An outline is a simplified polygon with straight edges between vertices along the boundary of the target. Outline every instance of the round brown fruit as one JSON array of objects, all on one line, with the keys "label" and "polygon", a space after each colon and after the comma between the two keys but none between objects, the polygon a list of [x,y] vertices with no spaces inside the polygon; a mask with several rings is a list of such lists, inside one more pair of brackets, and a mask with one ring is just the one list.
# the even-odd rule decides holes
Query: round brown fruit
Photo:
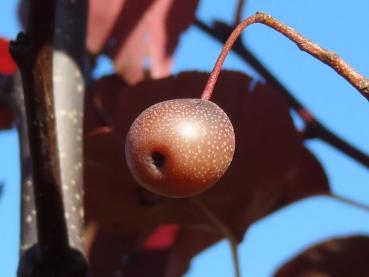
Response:
[{"label": "round brown fruit", "polygon": [[210,101],[198,99],[176,99],[158,103],[144,110],[136,119],[131,126],[126,139],[125,150],[128,165],[133,175],[138,182],[147,189],[158,194],[170,197],[187,197],[195,195],[207,189],[218,181],[223,175],[231,163],[235,148],[235,137],[233,127],[226,113],[217,105]]}]

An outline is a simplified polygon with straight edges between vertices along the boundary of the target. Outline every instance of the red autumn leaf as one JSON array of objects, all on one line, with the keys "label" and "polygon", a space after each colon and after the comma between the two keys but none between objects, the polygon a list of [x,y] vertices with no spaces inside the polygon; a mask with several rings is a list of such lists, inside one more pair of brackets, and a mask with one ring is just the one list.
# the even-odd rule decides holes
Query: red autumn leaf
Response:
[{"label": "red autumn leaf", "polygon": [[338,277],[346,277],[348,276],[363,277],[369,276],[369,266],[368,262],[369,258],[369,238],[365,236],[352,236],[352,237],[333,239],[316,245],[306,250],[281,267],[274,276],[279,277],[327,277],[331,276]]},{"label": "red autumn leaf", "polygon": [[[170,256],[164,255],[167,260],[166,273],[186,270],[192,256],[224,237],[223,233],[215,227],[206,214],[195,204],[193,199],[171,199],[155,195],[138,186],[131,175],[124,159],[124,138],[135,117],[151,104],[171,98],[198,97],[208,76],[207,74],[192,72],[158,80],[148,80],[133,86],[128,86],[114,77],[104,78],[97,82],[94,90],[95,106],[100,115],[113,129],[106,128],[90,133],[86,138],[86,164],[85,171],[86,197],[85,201],[87,224],[97,225],[101,232],[112,232],[129,243],[122,248],[126,254],[141,252],[144,241],[149,238],[155,228],[163,224],[181,224],[181,230],[170,249]],[[249,91],[250,79],[243,74],[232,72],[223,72],[217,85],[214,100],[229,116],[234,126],[237,146],[234,160],[227,172],[217,185],[195,198],[200,202],[227,227],[236,239],[240,242],[249,225],[281,207],[299,199],[316,194],[330,193],[324,171],[311,153],[304,148],[303,143],[291,120],[288,107],[280,95],[267,85],[257,84],[253,90]],[[105,251],[96,262],[104,263],[104,258],[111,259]],[[99,255],[98,248],[91,248],[89,255]],[[90,245],[94,241],[93,236]]]},{"label": "red autumn leaf", "polygon": [[91,0],[90,3],[88,27],[87,46],[90,51],[95,54],[104,51],[113,59],[116,71],[123,74],[124,77],[131,85],[143,79],[147,70],[151,77],[157,78],[169,75],[171,73],[172,61],[172,55],[178,42],[180,34],[192,23],[198,2],[198,0],[183,1],[177,0],[104,0]]},{"label": "red autumn leaf", "polygon": [[3,38],[0,38],[0,73],[5,74],[12,74],[16,71],[17,67],[10,54],[8,49],[9,45],[9,41]]}]

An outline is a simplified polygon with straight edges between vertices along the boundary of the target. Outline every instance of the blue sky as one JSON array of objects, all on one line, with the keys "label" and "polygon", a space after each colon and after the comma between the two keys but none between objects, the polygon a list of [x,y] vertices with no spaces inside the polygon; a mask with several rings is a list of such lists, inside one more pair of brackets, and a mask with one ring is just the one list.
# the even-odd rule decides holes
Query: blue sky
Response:
[{"label": "blue sky", "polygon": [[[367,123],[369,116],[369,110],[367,101],[331,69],[298,50],[292,43],[275,32],[262,25],[254,25],[247,30],[245,35],[247,44],[271,70],[322,122],[336,133],[369,154],[369,130]],[[369,234],[369,213],[336,201],[322,197],[317,197],[302,201],[269,216],[252,225],[239,248],[243,276],[263,277],[270,276],[279,265],[310,244],[336,236],[356,234]],[[335,51],[366,76],[369,76],[369,54],[367,47],[369,40],[367,33],[367,12],[369,8],[369,2],[365,0],[343,1],[325,0],[294,1],[290,0],[248,0],[243,17],[260,10],[267,12],[296,29],[311,39],[325,47]],[[3,265],[1,275],[14,277],[17,262],[19,201],[19,176],[16,135],[14,131],[0,132],[0,181],[5,183],[4,193],[0,201],[0,259]],[[318,141],[313,141],[306,144],[316,154],[327,172],[333,191],[338,194],[369,205],[369,171],[326,144]],[[193,26],[182,36],[180,45],[175,54],[175,72],[193,69],[210,71],[220,50],[220,45]],[[233,276],[231,257],[227,242],[223,241],[198,256],[193,262],[187,277],[214,276]],[[207,23],[216,18],[232,23],[236,1],[208,0],[201,0],[197,15]],[[0,3],[0,36],[15,38],[18,26],[14,14],[16,0],[7,0]],[[231,54],[226,61],[225,68],[238,70],[254,75],[253,71],[235,56]],[[99,72],[104,72],[109,67],[102,65]]]}]

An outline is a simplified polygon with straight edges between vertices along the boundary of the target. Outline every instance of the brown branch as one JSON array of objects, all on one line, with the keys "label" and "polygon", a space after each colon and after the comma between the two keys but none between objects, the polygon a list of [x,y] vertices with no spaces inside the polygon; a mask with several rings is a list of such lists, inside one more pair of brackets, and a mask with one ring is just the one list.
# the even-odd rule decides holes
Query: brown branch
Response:
[{"label": "brown branch", "polygon": [[[288,91],[280,81],[260,62],[250,50],[245,47],[241,40],[237,40],[232,49],[243,61],[249,64],[268,82],[277,88],[277,91],[281,93],[286,99],[294,110],[299,114],[306,124],[306,130],[310,129],[310,124],[315,132],[309,130],[309,134],[304,135],[308,139],[314,138],[318,138],[333,146],[357,161],[369,169],[369,157],[358,149],[352,146],[336,135],[315,118],[293,95],[290,91]],[[208,26],[201,21],[197,19],[194,24],[201,30],[216,39],[223,45],[227,39],[228,35],[232,30],[234,28],[223,23],[217,22],[216,27],[212,28]]]},{"label": "brown branch", "polygon": [[[29,24],[27,34],[19,34],[16,41],[11,43],[10,50],[21,71],[28,124],[31,158],[33,166],[34,186],[37,214],[38,236],[42,254],[48,258],[50,253],[66,252],[67,243],[66,230],[64,224],[62,203],[60,197],[60,179],[58,155],[56,144],[55,123],[53,105],[52,78],[52,47],[55,5],[55,1],[42,0],[30,1]],[[56,218],[55,211],[59,211]],[[59,239],[55,240],[55,233]]]},{"label": "brown branch", "polygon": [[366,212],[369,212],[369,206],[363,203],[358,202],[355,200],[350,199],[344,196],[339,195],[335,194],[332,194],[334,193],[326,195],[326,196],[340,202],[353,207],[356,208],[360,209]]},{"label": "brown branch", "polygon": [[29,8],[29,20],[26,34],[19,34],[16,41],[10,44],[10,51],[20,70],[22,77],[26,110],[31,159],[33,168],[34,191],[38,237],[38,244],[27,251],[21,261],[18,275],[23,276],[85,276],[86,265],[78,252],[70,249],[69,244],[61,194],[61,185],[60,166],[56,134],[54,99],[52,83],[52,63],[55,9],[56,5],[55,0],[31,0]]},{"label": "brown branch", "polygon": [[260,12],[247,18],[236,27],[226,42],[219,56],[203,92],[202,99],[206,100],[210,99],[212,93],[221,69],[225,59],[230,50],[244,29],[253,24],[260,23],[268,26],[282,34],[295,43],[303,51],[308,53],[332,68],[352,85],[369,101],[369,80],[359,73],[349,65],[341,58],[333,52],[325,49],[307,39],[290,27],[284,24],[267,14]]},{"label": "brown branch", "polygon": [[321,125],[319,122],[315,121],[316,122],[312,122],[308,123],[303,131],[304,139],[319,138],[328,143],[332,146],[353,158],[355,160],[359,162],[367,168],[369,169],[369,156],[365,154],[361,151],[344,141]]},{"label": "brown branch", "polygon": [[235,15],[234,25],[238,25],[241,22],[242,18],[242,12],[245,5],[246,0],[238,0],[237,3],[237,5]]}]

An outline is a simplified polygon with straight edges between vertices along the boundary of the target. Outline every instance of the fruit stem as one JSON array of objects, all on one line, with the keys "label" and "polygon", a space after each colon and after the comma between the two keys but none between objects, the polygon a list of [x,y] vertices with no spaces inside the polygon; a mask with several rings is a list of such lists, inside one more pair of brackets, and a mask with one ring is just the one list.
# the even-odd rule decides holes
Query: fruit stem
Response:
[{"label": "fruit stem", "polygon": [[206,100],[210,100],[217,80],[226,57],[243,30],[250,25],[256,23],[260,23],[268,26],[282,34],[295,43],[301,50],[306,52],[332,68],[340,75],[344,78],[353,86],[369,101],[369,80],[359,73],[335,53],[323,48],[304,37],[292,28],[284,24],[267,14],[258,11],[257,13],[249,17],[239,24],[233,31],[227,40],[210,75],[207,83],[202,94],[201,99]]},{"label": "fruit stem", "polygon": [[222,222],[220,220],[201,200],[193,198],[191,198],[191,200],[202,212],[211,222],[227,239],[229,241],[231,249],[233,264],[235,272],[235,276],[237,277],[241,277],[239,260],[237,248],[238,243],[236,238],[235,237],[226,225]]}]

